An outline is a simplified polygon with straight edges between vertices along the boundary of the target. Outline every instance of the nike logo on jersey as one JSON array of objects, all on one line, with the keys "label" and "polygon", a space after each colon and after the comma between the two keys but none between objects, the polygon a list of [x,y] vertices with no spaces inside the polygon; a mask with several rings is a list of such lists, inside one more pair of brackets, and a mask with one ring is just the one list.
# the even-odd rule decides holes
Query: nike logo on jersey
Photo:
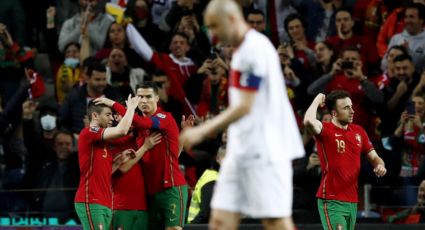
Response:
[{"label": "nike logo on jersey", "polygon": [[335,138],[336,137],[344,136],[342,134],[335,134]]}]

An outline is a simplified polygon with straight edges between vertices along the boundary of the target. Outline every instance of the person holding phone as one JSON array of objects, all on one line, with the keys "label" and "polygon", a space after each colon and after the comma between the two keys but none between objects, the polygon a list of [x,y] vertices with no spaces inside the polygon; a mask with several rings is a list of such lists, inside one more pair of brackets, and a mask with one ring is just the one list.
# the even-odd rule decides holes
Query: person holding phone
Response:
[{"label": "person holding phone", "polygon": [[382,136],[387,137],[391,136],[396,128],[402,112],[406,110],[406,103],[413,94],[414,96],[414,91],[415,87],[419,84],[420,79],[420,75],[415,70],[414,64],[410,55],[403,54],[396,56],[393,60],[393,76],[388,84],[382,90],[384,94],[386,103],[383,113],[386,116],[382,116]]},{"label": "person holding phone", "polygon": [[199,103],[197,109],[197,115],[203,118],[213,115],[213,116],[218,114],[228,106],[228,88],[227,69],[224,67],[227,66],[217,53],[218,52],[214,52],[212,58],[214,59],[209,59],[205,60],[202,66],[198,69],[198,73],[203,75],[207,77],[203,80]]},{"label": "person holding phone", "polygon": [[307,39],[305,32],[305,25],[301,15],[295,14],[291,14],[287,16],[284,22],[285,29],[289,36],[290,40],[289,45],[293,50],[295,57],[299,59],[303,63],[304,67],[310,69],[315,63],[315,55],[314,51],[315,43]]},{"label": "person holding phone", "polygon": [[417,191],[416,186],[420,185],[416,178],[420,166],[425,158],[425,137],[424,133],[425,119],[425,99],[423,94],[415,94],[406,104],[405,111],[401,113],[399,124],[397,128],[394,132],[394,137],[391,142],[394,152],[401,153],[401,167],[399,175],[402,179],[404,185],[405,185],[402,191],[404,199],[400,199],[401,204],[406,205],[414,205],[416,201],[414,198]]},{"label": "person holding phone", "polygon": [[328,93],[334,90],[339,90],[337,89],[345,90],[352,95],[353,104],[353,108],[356,112],[356,116],[354,118],[354,123],[363,127],[368,133],[372,140],[375,140],[374,133],[375,128],[373,114],[373,105],[380,105],[383,101],[384,97],[382,92],[373,84],[363,72],[363,63],[361,60],[360,50],[356,47],[348,47],[343,50],[340,58],[334,62],[332,69],[329,73],[323,75],[312,83],[307,90],[308,94],[313,95],[323,92]]},{"label": "person holding phone", "polygon": [[363,61],[364,70],[366,70],[370,73],[374,72],[380,61],[378,53],[375,45],[372,41],[368,36],[363,36],[357,35],[353,29],[355,24],[352,15],[351,11],[347,9],[342,8],[337,10],[335,14],[335,21],[336,35],[328,37],[326,41],[330,43],[335,49],[337,53],[341,52],[348,47],[354,46],[359,47],[362,61]]}]

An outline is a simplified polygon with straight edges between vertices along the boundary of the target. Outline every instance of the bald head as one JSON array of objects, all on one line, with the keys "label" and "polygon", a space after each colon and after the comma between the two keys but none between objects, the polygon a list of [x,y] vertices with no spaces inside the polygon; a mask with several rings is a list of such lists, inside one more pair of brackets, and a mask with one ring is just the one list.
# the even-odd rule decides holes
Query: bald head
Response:
[{"label": "bald head", "polygon": [[218,17],[220,17],[232,15],[236,18],[241,19],[243,20],[243,16],[239,5],[233,0],[212,0],[208,5],[206,10],[206,14],[210,14],[215,15]]},{"label": "bald head", "polygon": [[206,11],[204,20],[205,24],[213,35],[218,37],[219,40],[225,43],[232,44],[237,43],[249,28],[246,23],[243,16],[240,6],[233,0],[212,0],[208,5]]}]

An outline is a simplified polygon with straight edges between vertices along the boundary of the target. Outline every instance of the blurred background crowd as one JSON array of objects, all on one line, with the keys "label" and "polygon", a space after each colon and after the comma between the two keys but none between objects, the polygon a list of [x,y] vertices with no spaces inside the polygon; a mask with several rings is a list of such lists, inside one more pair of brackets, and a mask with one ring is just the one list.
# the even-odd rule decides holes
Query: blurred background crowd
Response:
[{"label": "blurred background crowd", "polygon": [[[0,8],[0,216],[55,216],[64,220],[74,216],[73,200],[79,177],[79,170],[76,149],[79,131],[87,124],[86,105],[89,100],[102,96],[121,101],[134,91],[136,85],[144,81],[155,81],[159,87],[160,106],[171,113],[179,124],[183,115],[195,113],[199,122],[209,119],[227,107],[228,74],[234,46],[218,43],[203,24],[203,12],[209,0],[123,0],[109,1],[126,9],[125,16],[105,13],[105,0],[1,0]],[[408,214],[423,209],[424,192],[417,188],[425,177],[425,30],[425,0],[239,0],[248,23],[256,30],[266,35],[274,44],[279,55],[289,97],[303,137],[307,154],[305,158],[294,161],[294,210],[317,212],[315,194],[321,178],[320,162],[311,135],[305,132],[301,121],[305,111],[317,93],[343,89],[350,92],[355,112],[354,121],[366,130],[377,151],[386,163],[387,176],[377,179],[367,163],[363,164],[360,185],[371,184],[370,203],[374,214],[389,222],[404,222]],[[217,167],[216,154],[224,149],[226,138],[225,133],[207,141],[190,152],[183,152],[180,157],[180,164],[189,185],[192,189],[206,168]],[[132,39],[133,33],[140,33],[145,44],[134,49],[139,43]],[[329,112],[324,109],[320,111],[322,121],[330,121]],[[106,66],[106,74],[97,74],[100,66]],[[128,30],[129,22],[136,30]]]}]

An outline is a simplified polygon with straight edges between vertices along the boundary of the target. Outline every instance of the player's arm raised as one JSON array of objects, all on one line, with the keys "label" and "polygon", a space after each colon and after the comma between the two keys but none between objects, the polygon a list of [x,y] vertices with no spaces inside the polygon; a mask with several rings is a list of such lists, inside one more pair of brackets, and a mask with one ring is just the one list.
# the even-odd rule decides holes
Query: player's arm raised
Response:
[{"label": "player's arm raised", "polygon": [[316,135],[320,134],[323,126],[321,122],[317,119],[317,110],[319,107],[324,105],[326,97],[323,93],[319,93],[315,98],[310,106],[307,110],[304,118],[304,122],[303,122],[305,126],[309,131],[315,135]]},{"label": "player's arm raised", "polygon": [[142,158],[145,153],[156,145],[161,142],[161,134],[159,133],[154,133],[145,139],[144,143],[135,153],[135,157],[130,158],[129,160],[123,163],[119,166],[119,170],[124,173],[128,171]]},{"label": "player's arm raised", "polygon": [[107,128],[104,130],[103,137],[104,140],[115,139],[126,135],[128,132],[132,123],[133,117],[138,104],[140,100],[139,96],[133,97],[132,98],[130,94],[127,101],[126,100],[127,108],[128,108],[125,114],[117,126]]},{"label": "player's arm raised", "polygon": [[[158,127],[155,126],[155,123],[152,118],[148,117],[142,117],[136,114],[133,117],[133,125],[138,129],[145,129],[156,128],[163,129],[164,127],[159,123]],[[96,104],[104,104],[110,107],[123,117],[127,111],[127,109],[122,105],[110,99],[106,98],[102,97],[104,98],[99,98],[95,99]]]},{"label": "player's arm raised", "polygon": [[371,150],[367,155],[367,160],[368,158],[369,163],[371,163],[374,168],[374,172],[377,177],[381,177],[385,175],[387,171],[385,167],[385,165],[384,161],[380,158],[375,150]]}]

